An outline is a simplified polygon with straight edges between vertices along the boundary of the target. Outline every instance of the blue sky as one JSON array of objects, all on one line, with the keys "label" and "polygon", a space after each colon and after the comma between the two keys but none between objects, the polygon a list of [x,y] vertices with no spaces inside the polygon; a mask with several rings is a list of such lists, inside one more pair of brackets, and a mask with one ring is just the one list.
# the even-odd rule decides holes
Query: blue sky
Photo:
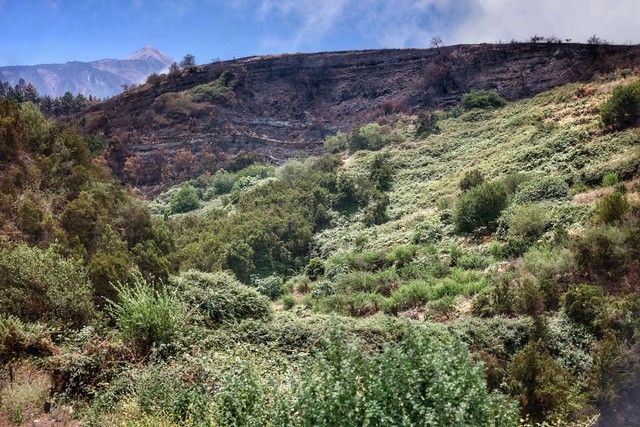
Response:
[{"label": "blue sky", "polygon": [[0,0],[0,65],[32,64],[108,58],[122,58],[145,45],[151,45],[178,59],[188,52],[193,53],[200,64],[216,58],[226,59],[257,54],[392,47],[426,47],[433,35],[440,35],[447,44],[475,42],[492,42],[526,38],[535,33],[585,41],[592,33],[616,43],[638,43],[640,39],[637,25],[640,20],[639,0],[225,0]]}]

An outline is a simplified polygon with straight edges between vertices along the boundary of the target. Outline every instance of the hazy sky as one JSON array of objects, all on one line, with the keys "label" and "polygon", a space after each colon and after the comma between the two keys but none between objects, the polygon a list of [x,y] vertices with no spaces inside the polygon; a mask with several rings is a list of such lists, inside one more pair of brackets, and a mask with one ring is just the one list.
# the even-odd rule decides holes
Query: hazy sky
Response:
[{"label": "hazy sky", "polygon": [[107,58],[122,58],[141,47],[151,44],[177,59],[191,51],[199,63],[208,62],[215,58],[225,59],[256,54],[392,47],[425,47],[432,35],[439,34],[446,44],[506,41],[527,38],[536,33],[584,42],[592,33],[615,43],[640,43],[640,0],[223,0],[0,0],[0,65],[31,64]]}]

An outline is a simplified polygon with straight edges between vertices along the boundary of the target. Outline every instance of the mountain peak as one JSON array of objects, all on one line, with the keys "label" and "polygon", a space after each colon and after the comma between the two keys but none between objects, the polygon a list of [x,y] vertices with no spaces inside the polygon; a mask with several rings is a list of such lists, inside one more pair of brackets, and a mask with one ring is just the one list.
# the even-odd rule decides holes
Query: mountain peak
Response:
[{"label": "mountain peak", "polygon": [[169,65],[175,61],[173,59],[156,48],[151,46],[146,46],[131,54],[127,59],[137,60],[142,59],[147,59],[152,58],[160,61],[167,65]]}]

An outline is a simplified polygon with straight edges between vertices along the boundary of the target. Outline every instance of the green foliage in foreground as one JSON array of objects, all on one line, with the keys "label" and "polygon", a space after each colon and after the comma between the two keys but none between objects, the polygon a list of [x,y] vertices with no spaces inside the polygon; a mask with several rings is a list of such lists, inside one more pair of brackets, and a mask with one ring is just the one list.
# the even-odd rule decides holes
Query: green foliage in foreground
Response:
[{"label": "green foliage in foreground", "polygon": [[110,311],[124,340],[129,341],[141,354],[145,355],[154,347],[162,345],[171,344],[177,336],[181,326],[185,320],[185,308],[175,294],[165,289],[155,290],[143,280],[139,279],[133,283],[122,284],[117,287],[118,295],[118,302],[110,302]]},{"label": "green foliage in foreground", "polygon": [[30,247],[24,244],[14,245],[0,239],[0,305],[2,312],[15,316],[25,321],[37,321],[50,322],[64,326],[82,326],[94,315],[91,286],[81,265],[71,259],[65,258],[58,252],[58,248],[54,247],[44,250],[37,247]]}]

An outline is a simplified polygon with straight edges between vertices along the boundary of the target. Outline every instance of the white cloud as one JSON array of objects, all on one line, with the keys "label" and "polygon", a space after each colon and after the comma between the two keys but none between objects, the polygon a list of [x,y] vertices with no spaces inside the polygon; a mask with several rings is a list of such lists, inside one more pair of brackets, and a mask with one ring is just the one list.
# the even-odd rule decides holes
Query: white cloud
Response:
[{"label": "white cloud", "polygon": [[286,37],[273,35],[263,40],[263,47],[284,51],[295,51],[307,43],[319,41],[331,31],[344,16],[348,0],[326,0],[322,1],[308,0],[263,0],[258,10],[258,16],[261,21],[266,22],[273,17],[282,17],[293,18],[299,21],[298,28]]},{"label": "white cloud", "polygon": [[[567,38],[582,42],[594,34],[615,43],[640,42],[640,36],[637,31],[637,25],[640,20],[640,0],[361,0],[232,0],[238,4],[253,6],[258,19],[267,26],[262,48],[280,51],[293,51],[321,43],[322,39],[343,26],[356,32],[358,36],[373,47],[401,47],[426,46],[433,35],[440,34],[447,44],[525,40],[534,34]],[[273,19],[292,19],[300,24],[289,34],[283,34],[275,28],[269,29],[268,22]]]},{"label": "white cloud", "polygon": [[448,35],[451,42],[494,42],[499,40],[506,41],[513,39],[524,40],[535,34],[548,36],[553,35],[562,38],[570,38],[575,41],[583,42],[593,34],[612,42],[621,43],[631,42],[636,43],[640,41],[637,27],[640,20],[640,2],[636,0],[531,0],[525,1],[503,0],[473,0],[470,4],[466,19]]}]

